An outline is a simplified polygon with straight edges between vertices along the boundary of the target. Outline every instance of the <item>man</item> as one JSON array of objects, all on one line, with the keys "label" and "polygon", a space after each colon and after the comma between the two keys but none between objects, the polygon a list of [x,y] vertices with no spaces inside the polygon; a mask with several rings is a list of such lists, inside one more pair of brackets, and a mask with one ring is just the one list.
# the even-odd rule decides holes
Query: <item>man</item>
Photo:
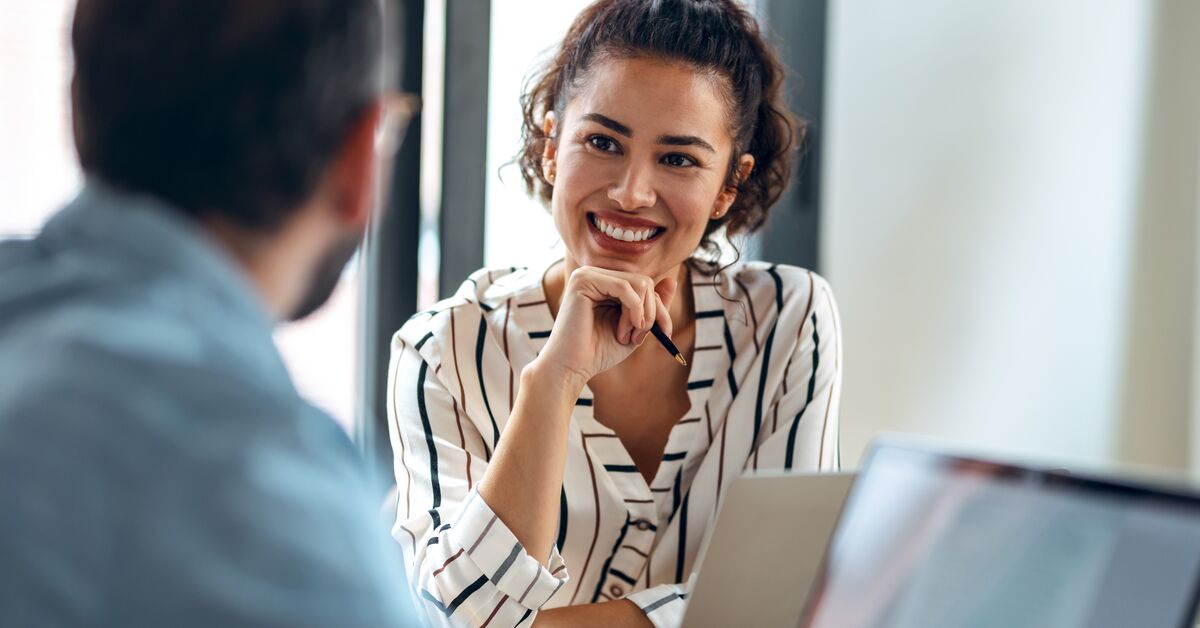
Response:
[{"label": "man", "polygon": [[379,133],[404,112],[382,88],[383,20],[376,0],[79,0],[72,29],[76,73],[72,85],[76,145],[87,182],[80,196],[51,220],[36,240],[0,245],[0,626],[412,626],[400,562],[375,512],[371,484],[353,446],[329,417],[298,398],[271,340],[274,320],[303,318],[326,300],[366,229],[380,172]]}]

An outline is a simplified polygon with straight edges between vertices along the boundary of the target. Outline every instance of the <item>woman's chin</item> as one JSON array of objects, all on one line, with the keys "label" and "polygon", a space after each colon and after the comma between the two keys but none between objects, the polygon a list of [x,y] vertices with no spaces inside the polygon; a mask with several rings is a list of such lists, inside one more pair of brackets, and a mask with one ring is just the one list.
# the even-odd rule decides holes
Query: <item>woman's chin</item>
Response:
[{"label": "woman's chin", "polygon": [[654,256],[643,256],[635,260],[624,256],[615,256],[602,251],[587,250],[578,255],[569,252],[568,254],[577,266],[586,266],[653,277],[662,276],[670,273],[671,269],[677,268],[679,264],[668,264]]}]

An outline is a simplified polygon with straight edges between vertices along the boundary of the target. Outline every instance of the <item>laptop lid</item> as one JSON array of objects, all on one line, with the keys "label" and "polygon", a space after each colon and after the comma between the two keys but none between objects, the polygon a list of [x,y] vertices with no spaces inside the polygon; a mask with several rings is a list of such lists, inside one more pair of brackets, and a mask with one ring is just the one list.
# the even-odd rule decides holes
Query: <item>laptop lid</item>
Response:
[{"label": "laptop lid", "polygon": [[1180,490],[1095,478],[941,454],[908,445],[880,444],[873,448],[851,493],[800,625],[817,628],[919,628],[962,627],[1095,628],[1192,626],[1200,590],[1200,495]]},{"label": "laptop lid", "polygon": [[822,562],[822,557],[853,479],[853,474],[775,474],[744,475],[732,481],[725,495],[713,529],[699,557],[699,575],[691,594],[683,624],[684,628],[738,628],[793,626],[799,619],[807,592]]}]

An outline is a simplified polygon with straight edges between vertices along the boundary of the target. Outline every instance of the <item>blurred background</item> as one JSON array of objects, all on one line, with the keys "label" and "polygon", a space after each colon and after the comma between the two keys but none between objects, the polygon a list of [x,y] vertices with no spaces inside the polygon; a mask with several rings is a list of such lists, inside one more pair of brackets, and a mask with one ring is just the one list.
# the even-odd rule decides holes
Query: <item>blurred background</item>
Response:
[{"label": "blurred background", "polygon": [[[1200,402],[1192,392],[1200,380],[1200,335],[1196,334],[1200,223],[1200,3],[1183,0],[1012,0],[1004,3],[951,0],[761,0],[749,3],[792,69],[790,103],[811,125],[802,168],[764,235],[740,244],[747,256],[808,266],[830,279],[840,304],[844,335],[843,459],[856,466],[869,439],[882,430],[924,435],[979,450],[1099,466],[1136,466],[1200,479]],[[398,0],[390,13],[405,39],[399,84],[423,97],[423,109],[398,156],[389,209],[331,303],[311,319],[279,329],[277,339],[302,392],[330,411],[381,465],[389,465],[381,397],[389,336],[410,314],[451,292],[475,267],[526,264],[556,253],[557,239],[545,210],[526,197],[516,168],[505,166],[518,147],[521,87],[530,69],[559,39],[585,0]],[[81,184],[72,149],[67,98],[71,0],[0,0],[0,237],[29,237]]]}]

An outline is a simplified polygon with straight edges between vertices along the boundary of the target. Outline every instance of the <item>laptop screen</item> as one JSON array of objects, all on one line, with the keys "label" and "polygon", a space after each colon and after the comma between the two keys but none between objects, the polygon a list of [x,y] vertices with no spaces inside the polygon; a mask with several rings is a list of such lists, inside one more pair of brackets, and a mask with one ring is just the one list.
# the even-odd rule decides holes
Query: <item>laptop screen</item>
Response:
[{"label": "laptop screen", "polygon": [[875,446],[851,493],[800,625],[817,628],[1066,627],[1191,627],[1200,590],[1200,497],[938,454],[894,445]]}]

